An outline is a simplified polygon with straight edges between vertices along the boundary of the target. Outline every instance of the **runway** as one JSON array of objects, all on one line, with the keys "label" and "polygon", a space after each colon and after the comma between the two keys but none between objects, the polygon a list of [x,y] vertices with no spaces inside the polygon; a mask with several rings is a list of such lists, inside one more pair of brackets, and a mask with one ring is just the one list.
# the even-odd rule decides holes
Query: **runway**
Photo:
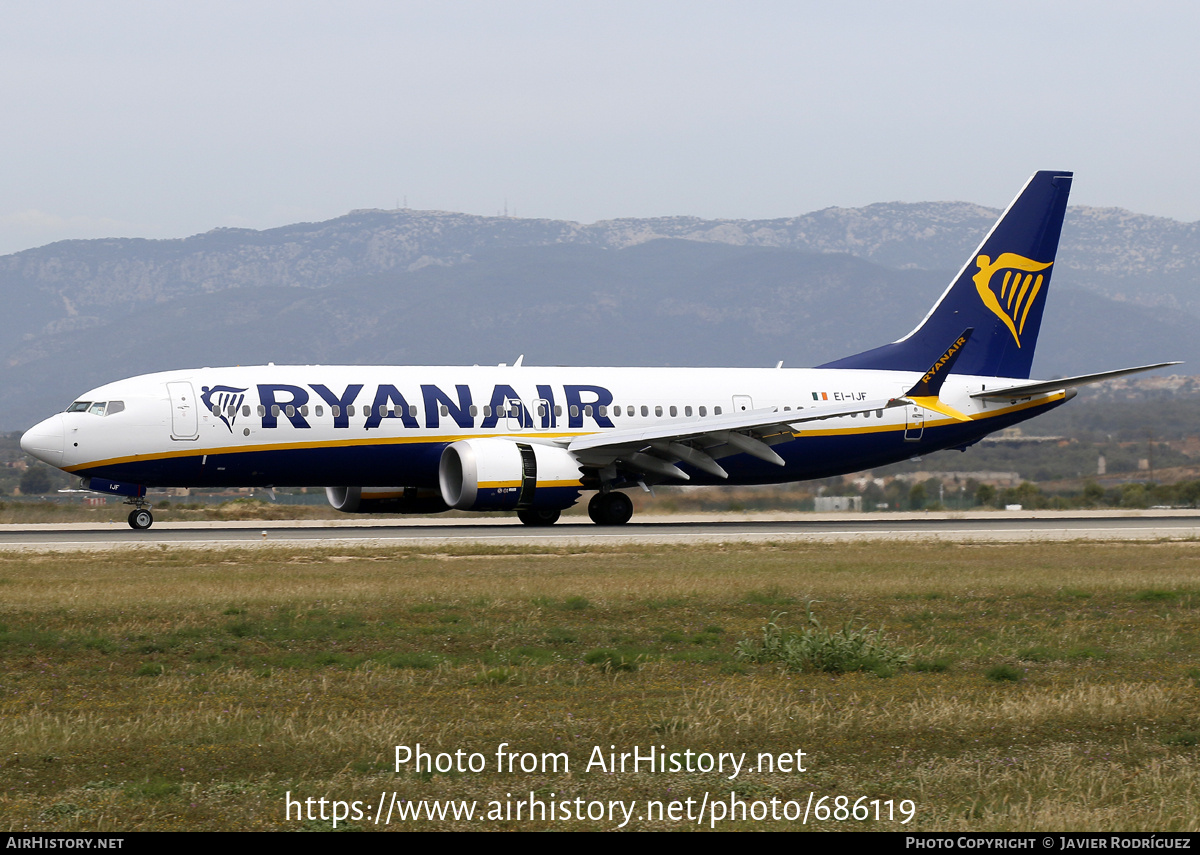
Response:
[{"label": "runway", "polygon": [[429,547],[478,544],[538,546],[784,542],[912,541],[1005,542],[1096,540],[1133,541],[1200,540],[1200,511],[1155,510],[1151,511],[972,512],[957,514],[726,514],[641,517],[622,527],[598,527],[582,517],[569,517],[549,528],[524,527],[511,517],[480,519],[346,519],[325,521],[249,522],[173,522],[164,517],[148,531],[135,532],[123,523],[0,526],[0,550],[68,551],[132,548],[220,548],[271,545],[351,545],[375,547]]}]

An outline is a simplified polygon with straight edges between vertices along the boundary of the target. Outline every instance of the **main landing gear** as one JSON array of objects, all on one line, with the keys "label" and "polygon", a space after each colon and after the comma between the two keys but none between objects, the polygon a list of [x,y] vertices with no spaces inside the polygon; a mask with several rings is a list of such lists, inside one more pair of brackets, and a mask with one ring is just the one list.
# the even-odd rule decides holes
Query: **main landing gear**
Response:
[{"label": "main landing gear", "polygon": [[527,509],[517,511],[518,519],[524,524],[530,526],[549,526],[554,524],[559,518],[561,512],[557,509]]},{"label": "main landing gear", "polygon": [[128,517],[128,522],[131,528],[135,530],[145,530],[150,528],[153,523],[153,517],[149,508],[143,503],[138,502],[133,512],[132,510]]},{"label": "main landing gear", "polygon": [[592,521],[599,525],[622,525],[628,522],[633,513],[633,504],[630,498],[624,493],[614,491],[606,493],[597,493],[590,501],[588,507],[588,514]]}]

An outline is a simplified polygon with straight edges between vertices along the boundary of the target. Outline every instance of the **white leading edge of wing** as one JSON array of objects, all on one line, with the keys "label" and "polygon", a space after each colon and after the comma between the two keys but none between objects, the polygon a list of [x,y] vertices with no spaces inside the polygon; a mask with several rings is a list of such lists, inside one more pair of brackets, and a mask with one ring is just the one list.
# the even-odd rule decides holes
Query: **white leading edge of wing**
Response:
[{"label": "white leading edge of wing", "polygon": [[610,430],[574,438],[567,442],[566,448],[577,455],[589,465],[605,465],[620,462],[623,468],[689,481],[689,476],[675,466],[673,462],[683,461],[719,477],[728,477],[715,459],[743,452],[781,466],[785,461],[768,446],[789,439],[798,426],[804,423],[904,405],[906,402],[894,398],[817,406],[793,411],[783,411],[776,407],[624,430]]},{"label": "white leading edge of wing", "polygon": [[567,450],[576,451],[662,439],[671,439],[680,441],[726,431],[744,431],[768,429],[786,431],[804,422],[831,418],[891,407],[906,403],[896,398],[815,407],[785,412],[776,407],[759,409],[734,414],[671,422],[658,426],[620,430],[611,430],[574,438],[568,443]]}]

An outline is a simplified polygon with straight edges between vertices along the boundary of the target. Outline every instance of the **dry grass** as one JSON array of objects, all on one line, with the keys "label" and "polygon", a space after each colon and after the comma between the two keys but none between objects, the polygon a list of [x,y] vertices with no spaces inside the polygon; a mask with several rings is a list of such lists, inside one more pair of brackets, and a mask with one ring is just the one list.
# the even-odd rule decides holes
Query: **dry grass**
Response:
[{"label": "dry grass", "polygon": [[[332,823],[285,821],[284,795],[377,802],[384,790],[411,799],[504,799],[506,795],[593,799],[726,798],[807,800],[807,794],[913,800],[918,830],[1195,830],[1200,730],[1200,551],[1195,544],[1075,544],[1021,546],[911,545],[573,549],[462,548],[443,551],[261,548],[222,551],[166,550],[107,555],[0,555],[0,818],[9,830],[328,828]],[[792,673],[736,659],[736,642],[758,636],[773,613],[799,627],[807,601],[826,625],[864,621],[913,657],[894,677]],[[807,772],[743,772],[736,781],[716,773],[585,771],[594,747],[620,752],[660,745],[671,751],[805,752]],[[484,773],[415,774],[393,769],[394,746],[419,743],[431,750],[481,752],[490,760]],[[568,753],[571,772],[498,774],[493,753],[505,741],[516,751]],[[513,821],[485,827],[611,828],[615,823]],[[392,827],[455,827],[449,821],[396,823]],[[1016,680],[988,679],[988,670],[1006,665]]]}]

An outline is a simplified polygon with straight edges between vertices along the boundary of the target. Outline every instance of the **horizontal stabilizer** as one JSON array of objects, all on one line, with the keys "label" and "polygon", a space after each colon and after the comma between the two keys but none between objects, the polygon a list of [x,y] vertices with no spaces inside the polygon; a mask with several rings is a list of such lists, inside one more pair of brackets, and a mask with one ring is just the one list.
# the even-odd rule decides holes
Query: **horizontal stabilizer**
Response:
[{"label": "horizontal stabilizer", "polygon": [[1096,383],[1120,377],[1180,364],[1180,362],[1174,361],[1098,373],[1018,385],[995,390],[989,389],[970,395],[975,399],[1007,399],[1023,397]]}]

